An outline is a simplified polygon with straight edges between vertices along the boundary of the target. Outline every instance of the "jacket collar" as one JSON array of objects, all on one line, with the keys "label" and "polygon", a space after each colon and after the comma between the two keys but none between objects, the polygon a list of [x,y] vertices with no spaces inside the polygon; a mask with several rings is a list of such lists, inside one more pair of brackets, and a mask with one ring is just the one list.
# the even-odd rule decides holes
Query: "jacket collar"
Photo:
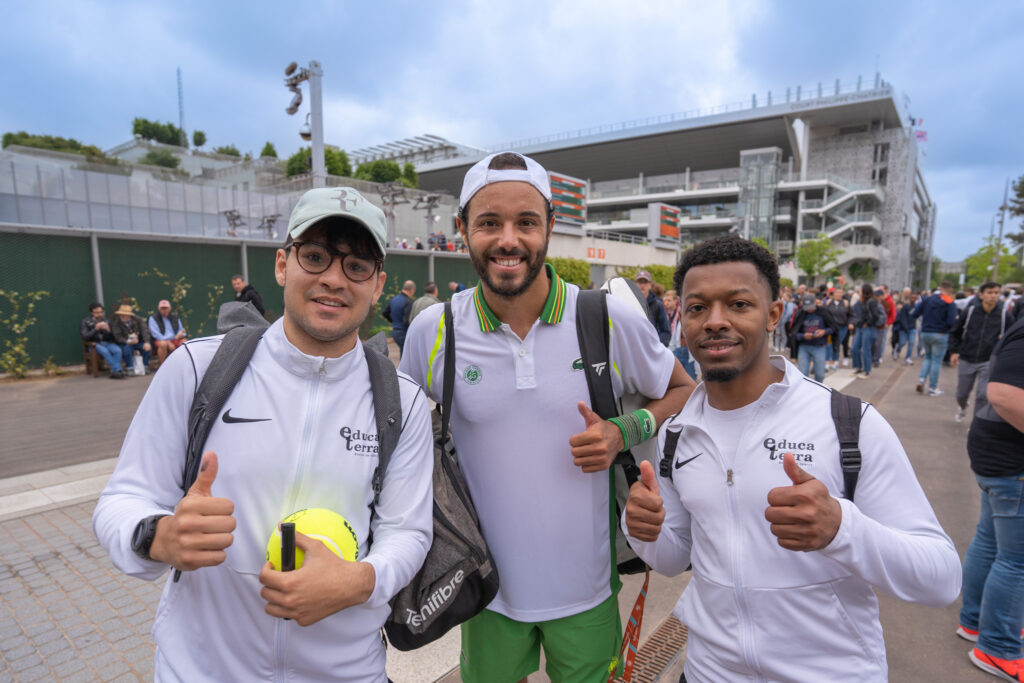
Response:
[{"label": "jacket collar", "polygon": [[353,349],[338,358],[330,358],[310,356],[302,352],[294,346],[288,340],[283,329],[283,317],[274,322],[263,335],[263,343],[275,361],[288,372],[299,377],[311,379],[318,376],[323,371],[321,378],[327,381],[335,381],[348,377],[365,366],[363,345],[358,339]]},{"label": "jacket collar", "polygon": [[[784,375],[780,381],[770,384],[755,402],[764,409],[779,405],[789,392],[793,389],[797,382],[802,381],[803,376],[794,364],[787,361],[785,357],[780,355],[772,355],[769,360],[774,368],[783,371]],[[701,382],[696,388],[680,413],[677,419],[687,426],[695,426],[705,429],[705,415],[708,404],[705,382]]]}]

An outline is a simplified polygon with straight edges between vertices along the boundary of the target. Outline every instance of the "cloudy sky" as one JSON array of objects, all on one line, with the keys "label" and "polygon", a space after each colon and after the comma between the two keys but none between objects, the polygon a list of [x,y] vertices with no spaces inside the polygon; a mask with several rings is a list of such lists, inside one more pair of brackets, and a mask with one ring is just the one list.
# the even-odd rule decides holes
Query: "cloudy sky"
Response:
[{"label": "cloudy sky", "polygon": [[910,99],[910,114],[921,118],[929,138],[921,166],[938,209],[937,256],[954,261],[977,249],[988,234],[1007,178],[1024,175],[1024,82],[1020,66],[1024,4],[1016,0],[963,2],[923,1],[846,3],[748,0],[543,1],[327,2],[234,2],[90,0],[34,0],[5,15],[4,39],[0,43],[0,130],[66,136],[107,149],[130,138],[133,117],[178,122],[176,68],[184,73],[185,129],[206,131],[209,147],[230,143],[255,154],[270,140],[284,157],[298,149],[300,117],[284,113],[291,96],[282,85],[284,65],[319,60],[324,68],[325,138],[348,150],[430,132],[475,147],[644,117],[748,100],[752,93],[783,92],[789,87],[872,80],[876,70]]}]

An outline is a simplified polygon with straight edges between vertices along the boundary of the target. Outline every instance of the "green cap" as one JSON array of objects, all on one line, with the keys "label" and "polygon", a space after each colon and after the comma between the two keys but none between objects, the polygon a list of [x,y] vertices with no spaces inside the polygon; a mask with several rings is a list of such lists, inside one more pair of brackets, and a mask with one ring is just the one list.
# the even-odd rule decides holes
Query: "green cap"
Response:
[{"label": "green cap", "polygon": [[298,239],[305,231],[325,218],[338,217],[349,219],[366,228],[381,252],[382,256],[386,255],[387,235],[386,221],[383,211],[371,203],[356,190],[349,187],[314,188],[303,194],[293,210],[289,219],[286,242]]}]

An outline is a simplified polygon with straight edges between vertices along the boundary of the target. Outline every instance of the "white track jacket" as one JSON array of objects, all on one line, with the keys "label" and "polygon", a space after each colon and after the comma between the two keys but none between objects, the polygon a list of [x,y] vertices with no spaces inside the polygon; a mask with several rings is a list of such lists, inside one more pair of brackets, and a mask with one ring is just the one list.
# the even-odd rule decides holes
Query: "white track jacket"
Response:
[{"label": "white track jacket", "polygon": [[[372,474],[377,463],[375,418],[364,350],[360,344],[339,359],[307,357],[287,341],[280,320],[269,328],[209,436],[204,449],[217,452],[219,469],[211,493],[232,500],[237,527],[224,564],[183,573],[178,583],[167,580],[152,629],[157,646],[155,676],[158,681],[288,681],[311,680],[384,681],[384,652],[379,631],[389,611],[388,600],[412,578],[421,565],[432,538],[432,438],[428,404],[420,388],[400,373],[403,431],[384,476],[383,492],[371,520]],[[92,527],[118,569],[149,581],[168,574],[168,565],[139,559],[129,547],[135,524],[149,515],[172,512],[182,495],[181,484],[187,438],[186,420],[195,390],[222,339],[217,337],[191,341],[169,356],[150,385],[129,428],[115,470],[95,509]],[[331,508],[349,520],[359,539],[359,560],[373,564],[377,581],[369,602],[340,611],[308,627],[266,615],[257,576],[265,561],[266,542],[279,521],[292,512],[309,507]]]},{"label": "white track jacket", "polygon": [[[658,438],[661,453],[669,424],[683,425],[669,478],[657,478],[667,514],[659,538],[650,544],[630,538],[630,544],[651,567],[666,575],[680,574],[692,561],[693,575],[674,612],[689,629],[685,674],[690,683],[737,681],[887,681],[887,664],[875,588],[898,599],[939,607],[955,601],[961,585],[961,565],[954,545],[941,528],[894,431],[874,408],[864,403],[859,442],[863,462],[853,501],[844,499],[838,442],[831,414],[829,389],[802,376],[795,366],[780,357],[772,357],[773,365],[786,373],[782,381],[768,387],[758,400],[756,412],[745,425],[734,460],[723,459],[705,428],[706,390],[700,384],[681,413],[664,424]],[[795,552],[780,547],[764,516],[770,489],[792,485],[781,464],[785,451],[798,455],[798,465],[824,483],[842,507],[842,525],[828,547],[815,552]]]}]

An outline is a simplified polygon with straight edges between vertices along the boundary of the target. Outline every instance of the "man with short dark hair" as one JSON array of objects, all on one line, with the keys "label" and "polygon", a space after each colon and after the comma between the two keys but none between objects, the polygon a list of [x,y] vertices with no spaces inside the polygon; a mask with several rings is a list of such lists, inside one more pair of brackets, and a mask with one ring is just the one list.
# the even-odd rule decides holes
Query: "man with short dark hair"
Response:
[{"label": "man with short dark hair", "polygon": [[168,354],[183,344],[186,338],[186,333],[180,320],[172,311],[170,301],[162,300],[158,303],[157,312],[148,318],[148,326],[158,358],[158,363],[162,365]]},{"label": "man with short dark hair", "polygon": [[944,392],[937,387],[938,380],[944,356],[948,345],[949,331],[954,327],[957,317],[957,309],[954,303],[952,282],[942,281],[939,287],[939,293],[923,297],[914,308],[911,316],[922,319],[920,337],[925,354],[916,388],[917,393],[923,393],[926,379],[929,381],[928,396],[941,396]]},{"label": "man with short dark hair", "polygon": [[[874,408],[863,402],[859,443],[862,459],[856,492],[846,492],[836,429],[831,416],[831,389],[806,379],[783,357],[770,355],[770,335],[781,319],[778,265],[773,254],[756,244],[732,235],[706,240],[684,254],[674,279],[682,303],[684,336],[705,377],[679,414],[668,419],[659,433],[660,453],[671,433],[677,440],[656,473],[649,462],[641,462],[641,480],[632,486],[622,521],[635,551],[658,572],[675,576],[692,565],[693,575],[674,612],[689,630],[684,676],[691,683],[741,680],[883,682],[888,675],[876,590],[901,599],[936,607],[950,604],[960,591],[961,570],[956,548],[940,526],[894,431]],[[797,652],[780,642],[799,644]]]},{"label": "man with short dark hair", "polygon": [[387,303],[385,318],[392,324],[392,337],[398,347],[400,356],[403,350],[407,328],[409,323],[415,288],[415,284],[412,280],[408,280],[403,283],[402,290]]},{"label": "man with short dark hair", "polygon": [[[514,152],[487,156],[467,171],[460,196],[458,226],[481,284],[452,297],[456,379],[452,398],[451,427],[463,471],[501,580],[498,593],[486,610],[462,625],[461,679],[469,683],[515,681],[537,670],[542,647],[552,681],[605,681],[614,667],[621,636],[616,594],[620,586],[615,561],[613,471],[609,468],[619,452],[651,436],[654,425],[679,409],[693,385],[669,349],[660,343],[649,323],[624,301],[607,296],[610,342],[608,369],[616,395],[641,394],[652,399],[644,408],[606,422],[591,410],[575,322],[578,287],[567,283],[544,261],[554,224],[549,176],[537,162]],[[422,385],[433,400],[441,402],[447,328],[443,323],[443,306],[437,305],[420,314],[411,326],[400,367]]]},{"label": "man with short dark hair", "polygon": [[[979,287],[979,292],[972,303],[959,312],[957,321],[949,336],[950,366],[957,369],[957,383],[956,398],[958,407],[954,417],[958,423],[965,418],[968,398],[977,381],[979,387],[986,384],[989,364],[989,357],[1008,326],[1007,315],[1004,305],[1000,300],[1001,284],[994,282],[986,282]],[[976,396],[974,414],[976,415],[986,401],[984,392],[979,391]]]},{"label": "man with short dark hair", "polygon": [[240,274],[236,274],[232,276],[231,284],[235,292],[235,300],[238,301],[251,303],[261,315],[265,315],[265,309],[261,295],[252,285],[248,284]]},{"label": "man with short dark hair", "polygon": [[97,301],[89,306],[90,315],[82,320],[80,324],[80,335],[84,341],[95,343],[96,351],[105,361],[110,371],[110,379],[122,379],[126,377],[125,373],[122,367],[123,356],[121,347],[115,342],[109,321],[105,318],[103,305]]},{"label": "man with short dark hair", "polygon": [[[319,188],[303,193],[290,217],[286,242],[275,254],[274,275],[283,290],[284,314],[264,331],[249,362],[209,432],[197,480],[182,498],[182,478],[189,433],[189,409],[196,391],[224,337],[192,340],[170,355],[144,396],[127,434],[113,474],[93,513],[93,530],[115,566],[129,575],[152,581],[173,569],[182,570],[179,581],[168,580],[154,621],[155,679],[180,681],[333,680],[386,682],[385,651],[379,631],[390,611],[389,600],[412,579],[422,563],[432,538],[432,442],[429,409],[420,389],[406,376],[398,376],[401,429],[375,500],[378,436],[367,354],[357,334],[383,290],[386,228],[384,213],[351,188]],[[295,532],[297,570],[279,572],[267,560],[267,540],[285,517],[307,508],[325,508],[341,515],[358,548],[355,558],[342,558],[314,537]]]}]

